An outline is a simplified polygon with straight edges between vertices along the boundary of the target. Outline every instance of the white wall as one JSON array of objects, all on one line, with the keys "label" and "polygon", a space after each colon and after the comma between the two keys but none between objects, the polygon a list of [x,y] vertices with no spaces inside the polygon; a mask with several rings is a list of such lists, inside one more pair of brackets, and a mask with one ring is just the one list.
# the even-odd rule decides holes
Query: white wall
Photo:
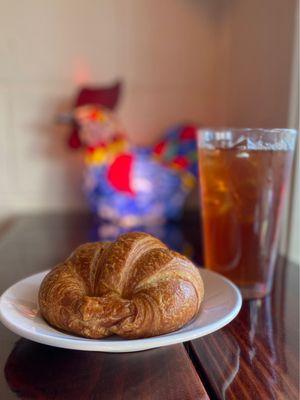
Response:
[{"label": "white wall", "polygon": [[84,203],[80,190],[81,170],[80,154],[70,152],[65,145],[67,130],[54,124],[56,114],[69,108],[78,84],[107,84],[119,77],[125,81],[125,92],[120,104],[120,116],[133,138],[140,141],[153,140],[170,124],[189,119],[207,124],[282,126],[287,124],[287,102],[289,87],[293,21],[296,0],[35,0],[0,0],[0,213],[18,210],[60,209],[81,207]]},{"label": "white wall", "polygon": [[11,0],[1,2],[0,27],[0,206],[2,210],[14,208],[21,209],[67,208],[80,206],[83,202],[80,192],[80,155],[71,153],[65,146],[66,130],[55,126],[54,120],[56,113],[67,109],[79,83],[106,84],[117,78],[123,79],[126,85],[120,108],[120,115],[130,133],[139,140],[156,136],[169,125],[183,119],[212,123],[214,102],[212,96],[214,53],[214,20],[213,11],[215,0],[208,6],[206,1],[180,0],[71,0]]},{"label": "white wall", "polygon": [[295,17],[297,0],[230,0],[218,2],[225,5],[220,11],[218,28],[219,36],[217,51],[218,69],[217,74],[220,91],[217,96],[217,107],[222,102],[223,118],[227,125],[245,127],[286,127],[288,122],[288,115],[292,58],[295,27]]}]

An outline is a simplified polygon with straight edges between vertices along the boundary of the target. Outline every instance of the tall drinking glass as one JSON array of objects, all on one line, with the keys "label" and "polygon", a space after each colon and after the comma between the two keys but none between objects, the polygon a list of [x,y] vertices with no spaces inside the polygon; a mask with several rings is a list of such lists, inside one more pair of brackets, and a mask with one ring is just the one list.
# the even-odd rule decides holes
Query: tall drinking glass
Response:
[{"label": "tall drinking glass", "polygon": [[198,131],[198,144],[200,183],[200,191],[204,244],[204,251],[205,267],[223,274],[237,284],[240,288],[244,298],[259,298],[267,294],[271,289],[275,262],[278,249],[279,230],[282,211],[282,206],[291,169],[297,131],[285,129],[215,129],[203,128]]}]

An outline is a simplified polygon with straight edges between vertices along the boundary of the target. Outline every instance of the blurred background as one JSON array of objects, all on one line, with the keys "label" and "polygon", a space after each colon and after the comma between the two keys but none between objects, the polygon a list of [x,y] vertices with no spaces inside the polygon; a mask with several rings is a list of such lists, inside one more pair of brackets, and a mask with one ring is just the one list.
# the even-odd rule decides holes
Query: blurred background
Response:
[{"label": "blurred background", "polygon": [[[56,0],[0,1],[0,219],[16,213],[82,210],[87,208],[82,191],[82,155],[80,151],[71,151],[66,144],[70,128],[57,122],[57,115],[71,111],[79,87],[109,85],[118,80],[123,81],[123,88],[117,111],[132,141],[144,145],[156,142],[168,127],[183,121],[191,121],[196,124],[219,126],[277,127],[299,127],[298,78],[298,0]],[[295,199],[292,214],[286,215],[286,231],[293,231],[291,249],[292,258],[298,257],[296,227],[299,222],[299,192],[294,183],[291,194]],[[195,192],[187,205],[191,208],[199,207]]]}]

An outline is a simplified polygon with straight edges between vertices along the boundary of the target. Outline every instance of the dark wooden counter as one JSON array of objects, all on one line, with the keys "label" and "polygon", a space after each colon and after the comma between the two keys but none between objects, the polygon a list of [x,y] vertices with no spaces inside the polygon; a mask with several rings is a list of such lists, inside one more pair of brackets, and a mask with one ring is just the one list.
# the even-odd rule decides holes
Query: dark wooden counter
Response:
[{"label": "dark wooden counter", "polygon": [[201,372],[202,379],[210,383],[210,392],[213,392],[218,399],[270,399],[299,400],[299,267],[280,259],[277,265],[273,293],[269,296],[262,300],[245,301],[241,311],[236,319],[225,328],[206,337],[198,339],[189,344],[189,351],[197,369]]},{"label": "dark wooden counter", "polygon": [[[231,324],[216,333],[183,345],[178,345],[136,353],[119,354],[73,351],[46,346],[19,338],[0,324],[0,399],[77,399],[127,399],[132,400],[155,399],[252,399],[298,399],[299,303],[298,266],[280,259],[277,267],[273,294],[263,300],[245,302],[239,315]],[[17,217],[0,226],[0,293],[16,281],[35,272],[48,268],[67,256],[70,251],[80,243],[118,234],[110,228],[98,226],[91,216],[80,214],[50,215]],[[201,261],[200,231],[196,215],[185,219],[181,225],[170,225],[164,230],[158,230],[157,234],[171,246],[185,253],[197,261]]]}]

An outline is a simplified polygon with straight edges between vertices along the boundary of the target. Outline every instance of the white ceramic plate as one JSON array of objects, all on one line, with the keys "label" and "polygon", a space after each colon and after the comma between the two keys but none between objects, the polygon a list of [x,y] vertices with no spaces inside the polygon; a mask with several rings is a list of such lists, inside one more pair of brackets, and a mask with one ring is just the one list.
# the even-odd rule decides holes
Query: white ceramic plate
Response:
[{"label": "white ceramic plate", "polygon": [[205,296],[199,314],[188,324],[181,329],[175,332],[151,338],[132,340],[127,340],[113,336],[100,340],[82,338],[63,333],[51,327],[42,319],[38,309],[37,296],[40,283],[48,271],[38,273],[20,281],[4,292],[0,299],[0,319],[7,328],[21,336],[34,341],[53,346],[78,350],[112,352],[125,352],[140,351],[192,340],[209,334],[223,327],[236,317],[241,307],[242,301],[240,293],[234,284],[220,275],[208,270],[201,270],[205,288]]}]

